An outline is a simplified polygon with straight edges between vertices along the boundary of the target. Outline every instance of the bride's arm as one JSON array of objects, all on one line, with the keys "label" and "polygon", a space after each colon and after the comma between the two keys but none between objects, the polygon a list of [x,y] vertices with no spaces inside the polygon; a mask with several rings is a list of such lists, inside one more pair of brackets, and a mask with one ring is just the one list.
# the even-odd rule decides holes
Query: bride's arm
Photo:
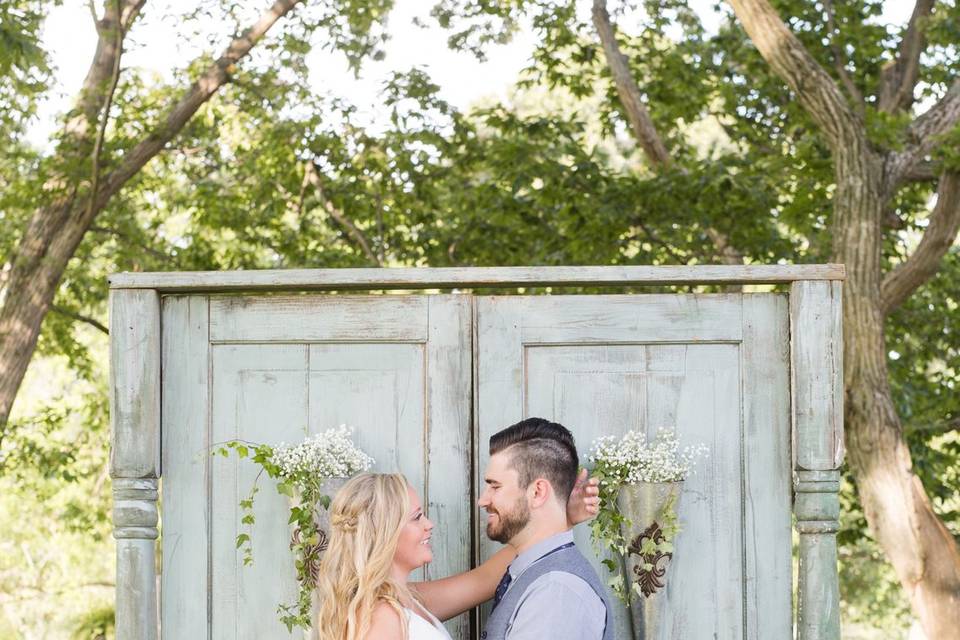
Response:
[{"label": "bride's arm", "polygon": [[443,621],[450,619],[492,598],[499,582],[516,555],[514,548],[506,545],[483,563],[474,569],[442,579],[410,584],[422,603],[434,616]]}]

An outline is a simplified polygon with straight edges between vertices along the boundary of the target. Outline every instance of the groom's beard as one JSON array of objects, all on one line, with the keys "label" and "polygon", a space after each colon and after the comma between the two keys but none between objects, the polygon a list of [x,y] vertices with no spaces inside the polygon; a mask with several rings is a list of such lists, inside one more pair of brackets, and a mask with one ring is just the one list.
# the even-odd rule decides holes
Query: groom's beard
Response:
[{"label": "groom's beard", "polygon": [[488,521],[486,528],[486,534],[491,540],[506,544],[526,527],[530,519],[530,510],[525,497],[520,497],[510,511],[497,510],[487,507],[486,511],[498,516],[495,521]]}]

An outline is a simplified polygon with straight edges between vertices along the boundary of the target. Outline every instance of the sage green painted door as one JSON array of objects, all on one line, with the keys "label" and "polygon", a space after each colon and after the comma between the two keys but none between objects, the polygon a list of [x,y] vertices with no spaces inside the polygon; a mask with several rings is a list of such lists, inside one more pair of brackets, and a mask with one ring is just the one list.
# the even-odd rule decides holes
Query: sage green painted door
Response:
[{"label": "sage green painted door", "polygon": [[[250,531],[254,563],[245,567],[234,543],[238,533],[245,530],[238,507],[255,480],[258,468],[249,461],[208,455],[215,444],[237,439],[272,444],[300,442],[305,436],[345,423],[355,428],[355,442],[376,460],[375,471],[403,472],[419,492],[436,526],[430,575],[443,576],[468,569],[471,557],[470,432],[471,398],[471,300],[465,296],[332,296],[260,296],[250,297],[169,296],[163,301],[163,501],[161,611],[163,639],[206,638],[217,640],[295,638],[278,622],[277,605],[294,601],[297,590],[289,549],[288,503],[263,477],[255,505],[256,522]],[[469,621],[465,615],[447,624],[454,638],[467,638]]]},{"label": "sage green painted door", "polygon": [[[236,438],[267,443],[292,442],[344,422],[357,428],[358,444],[376,458],[378,471],[403,471],[422,494],[437,527],[430,576],[443,577],[470,567],[475,509],[470,476],[482,474],[490,434],[528,415],[556,419],[574,430],[584,460],[594,436],[641,428],[652,434],[659,426],[675,429],[684,443],[706,443],[712,454],[685,485],[680,507],[681,532],[668,583],[663,638],[789,638],[791,632],[790,475],[787,300],[774,294],[496,297],[387,295],[167,296],[162,301],[162,534],[161,613],[163,638],[291,638],[277,621],[276,604],[292,600],[296,588],[290,563],[284,501],[266,483],[257,498],[253,567],[244,567],[233,540],[241,528],[237,506],[255,477],[253,464],[209,456],[213,444]],[[454,638],[468,638],[469,629],[463,616],[449,625]],[[617,612],[617,638],[631,637],[627,615]],[[483,557],[493,550],[481,530],[475,530]],[[585,526],[575,532],[581,549],[591,549]]]},{"label": "sage green painted door", "polygon": [[[652,437],[660,427],[676,431],[682,445],[707,444],[711,453],[684,484],[678,510],[682,531],[676,542],[660,618],[662,640],[746,639],[785,640],[791,637],[791,492],[788,365],[788,306],[786,296],[771,294],[556,296],[481,297],[477,299],[478,484],[488,457],[488,439],[493,433],[526,417],[536,416],[558,421],[574,432],[582,461],[586,460],[592,440],[600,435],[619,435],[636,428]],[[603,580],[610,578],[591,545],[587,529],[583,525],[574,532],[578,547],[588,555]],[[615,638],[634,637],[626,608],[610,597],[616,604]],[[497,548],[478,527],[482,558]]]}]

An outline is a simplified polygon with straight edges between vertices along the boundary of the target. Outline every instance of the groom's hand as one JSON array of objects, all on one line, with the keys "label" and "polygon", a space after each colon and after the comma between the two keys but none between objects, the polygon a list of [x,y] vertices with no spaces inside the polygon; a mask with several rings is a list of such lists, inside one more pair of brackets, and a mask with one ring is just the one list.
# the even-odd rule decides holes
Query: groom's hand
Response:
[{"label": "groom's hand", "polygon": [[599,497],[598,479],[588,477],[587,469],[581,469],[578,474],[576,482],[567,504],[567,520],[570,527],[595,517],[598,512],[599,508]]}]

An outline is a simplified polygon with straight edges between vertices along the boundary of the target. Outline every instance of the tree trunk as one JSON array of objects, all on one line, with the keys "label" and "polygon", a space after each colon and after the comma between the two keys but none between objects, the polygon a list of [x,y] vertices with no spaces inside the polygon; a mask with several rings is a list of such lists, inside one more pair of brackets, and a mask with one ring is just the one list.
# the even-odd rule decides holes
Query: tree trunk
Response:
[{"label": "tree trunk", "polygon": [[74,208],[74,198],[68,198],[45,208],[33,218],[13,263],[5,290],[6,294],[0,312],[0,357],[3,373],[0,379],[0,441],[18,389],[36,346],[42,322],[52,303],[61,277],[92,219],[87,210]]},{"label": "tree trunk", "polygon": [[[230,42],[226,49],[168,110],[160,125],[131,149],[127,150],[117,165],[100,181],[96,176],[88,182],[67,174],[51,181],[50,204],[39,208],[32,216],[13,258],[9,275],[0,293],[0,440],[1,444],[16,395],[36,346],[43,320],[52,305],[62,275],[87,230],[112,197],[177,135],[200,107],[228,82],[230,69],[245,57],[275,23],[299,5],[304,0],[275,0],[257,21]],[[93,62],[77,102],[78,115],[66,123],[65,132],[72,144],[60,150],[77,166],[82,166],[95,142],[102,105],[109,103],[114,87],[108,81],[111,72],[117,72],[123,36],[143,6],[145,0],[126,0],[124,5],[106,0],[104,20],[97,24],[100,38]],[[99,158],[95,157],[93,175],[99,176]]]},{"label": "tree trunk", "polygon": [[948,530],[935,513],[918,477],[913,473],[911,459],[892,397],[886,358],[883,311],[880,292],[881,276],[882,215],[885,208],[882,160],[867,148],[835,149],[837,188],[834,204],[834,261],[846,264],[847,279],[844,285],[844,379],[846,398],[845,434],[848,456],[870,529],[892,564],[929,640],[960,640],[960,551]]}]

